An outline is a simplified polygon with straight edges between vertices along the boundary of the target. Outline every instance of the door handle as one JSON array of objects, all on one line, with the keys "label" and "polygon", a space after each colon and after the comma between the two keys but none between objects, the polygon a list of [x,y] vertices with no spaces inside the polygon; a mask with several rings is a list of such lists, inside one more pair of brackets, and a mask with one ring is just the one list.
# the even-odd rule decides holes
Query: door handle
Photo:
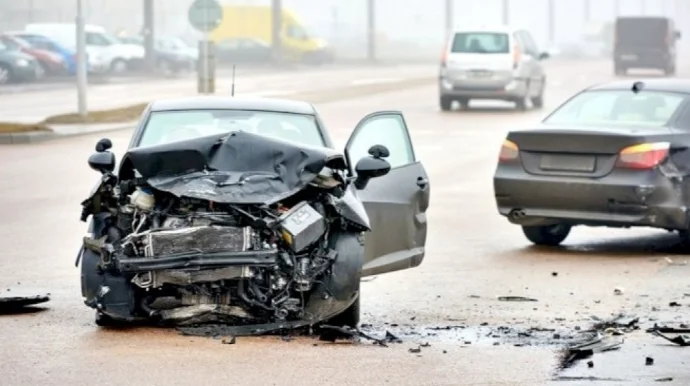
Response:
[{"label": "door handle", "polygon": [[421,189],[425,189],[428,184],[429,183],[427,179],[423,177],[418,177],[417,182],[417,186]]}]

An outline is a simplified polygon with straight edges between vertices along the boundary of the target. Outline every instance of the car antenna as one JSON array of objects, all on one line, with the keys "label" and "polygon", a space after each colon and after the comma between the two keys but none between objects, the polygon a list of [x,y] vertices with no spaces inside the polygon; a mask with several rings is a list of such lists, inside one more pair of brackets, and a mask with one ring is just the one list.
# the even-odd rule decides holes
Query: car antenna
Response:
[{"label": "car antenna", "polygon": [[232,80],[231,89],[231,96],[234,97],[235,89],[235,64],[233,64],[232,71]]},{"label": "car antenna", "polygon": [[631,89],[633,93],[637,94],[638,93],[642,90],[645,85],[644,82],[640,81],[635,81],[637,82],[634,82]]}]

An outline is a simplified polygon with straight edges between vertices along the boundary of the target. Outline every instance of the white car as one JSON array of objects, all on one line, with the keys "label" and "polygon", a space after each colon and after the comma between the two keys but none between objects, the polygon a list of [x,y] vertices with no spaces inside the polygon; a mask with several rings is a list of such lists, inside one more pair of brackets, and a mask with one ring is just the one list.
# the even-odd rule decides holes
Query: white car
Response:
[{"label": "white car", "polygon": [[490,99],[514,102],[519,109],[526,110],[531,105],[536,108],[542,107],[546,76],[541,61],[549,57],[548,53],[540,52],[532,36],[528,31],[504,26],[492,27],[483,26],[478,28],[457,30],[452,35],[441,62],[439,78],[439,101],[441,110],[446,111],[450,110],[454,101],[458,101],[462,108],[467,108],[471,99]]},{"label": "white car", "polygon": [[[85,25],[86,50],[90,72],[101,73],[107,72],[119,74],[140,66],[143,61],[145,53],[142,47],[135,45],[122,43],[102,27],[94,25]],[[76,25],[65,23],[36,23],[27,25],[24,29],[28,32],[38,33],[62,43],[70,47],[76,47]]]}]

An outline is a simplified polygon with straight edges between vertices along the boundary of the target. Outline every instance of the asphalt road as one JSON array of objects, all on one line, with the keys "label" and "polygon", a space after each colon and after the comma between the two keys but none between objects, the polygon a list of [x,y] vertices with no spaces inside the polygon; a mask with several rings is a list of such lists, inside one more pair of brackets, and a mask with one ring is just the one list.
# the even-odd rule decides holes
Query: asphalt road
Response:
[{"label": "asphalt road", "polygon": [[[374,110],[402,109],[411,128],[415,149],[430,175],[432,196],[426,259],[417,269],[380,276],[363,283],[363,322],[372,334],[381,336],[387,329],[405,342],[385,348],[366,343],[327,344],[308,337],[285,341],[275,337],[239,338],[234,346],[213,339],[186,337],[169,330],[143,329],[118,331],[102,330],[93,324],[93,312],[82,304],[79,292],[79,271],[73,264],[86,225],[78,221],[80,203],[98,176],[85,165],[98,136],[68,138],[48,143],[0,147],[0,178],[2,190],[0,241],[0,289],[50,291],[54,296],[46,312],[0,317],[0,372],[3,385],[132,385],[242,384],[303,385],[541,385],[560,380],[575,380],[567,384],[599,384],[591,379],[615,379],[601,384],[655,385],[654,379],[674,377],[673,385],[690,383],[690,348],[675,347],[640,331],[628,335],[620,351],[594,355],[592,369],[581,363],[566,371],[556,372],[560,347],[592,324],[594,316],[604,319],[618,313],[637,314],[644,329],[655,323],[681,323],[690,318],[687,279],[690,269],[673,236],[663,231],[576,228],[562,248],[531,248],[519,229],[496,214],[491,179],[500,143],[508,129],[529,126],[574,92],[592,83],[611,79],[609,63],[583,63],[550,68],[545,110],[522,113],[512,110],[509,104],[484,102],[471,111],[443,113],[438,110],[436,84],[317,106],[341,144],[360,117]],[[122,151],[128,140],[128,131],[110,133],[117,151]],[[538,302],[498,302],[497,296],[524,296],[536,298]],[[428,342],[419,354],[407,351]],[[654,366],[644,366],[647,355],[655,359]],[[613,294],[616,287],[622,288],[622,295]],[[682,306],[669,307],[671,300]]]}]

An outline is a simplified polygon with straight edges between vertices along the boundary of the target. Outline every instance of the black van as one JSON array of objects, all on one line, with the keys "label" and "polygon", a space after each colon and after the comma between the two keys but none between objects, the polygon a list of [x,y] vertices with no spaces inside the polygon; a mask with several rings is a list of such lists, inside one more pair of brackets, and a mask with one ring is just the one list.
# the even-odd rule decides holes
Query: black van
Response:
[{"label": "black van", "polygon": [[676,71],[676,41],[681,37],[680,32],[675,30],[673,20],[665,17],[620,17],[616,19],[614,38],[614,70],[616,75],[625,75],[628,69],[635,68],[651,68],[663,70],[666,75],[674,75]]}]

